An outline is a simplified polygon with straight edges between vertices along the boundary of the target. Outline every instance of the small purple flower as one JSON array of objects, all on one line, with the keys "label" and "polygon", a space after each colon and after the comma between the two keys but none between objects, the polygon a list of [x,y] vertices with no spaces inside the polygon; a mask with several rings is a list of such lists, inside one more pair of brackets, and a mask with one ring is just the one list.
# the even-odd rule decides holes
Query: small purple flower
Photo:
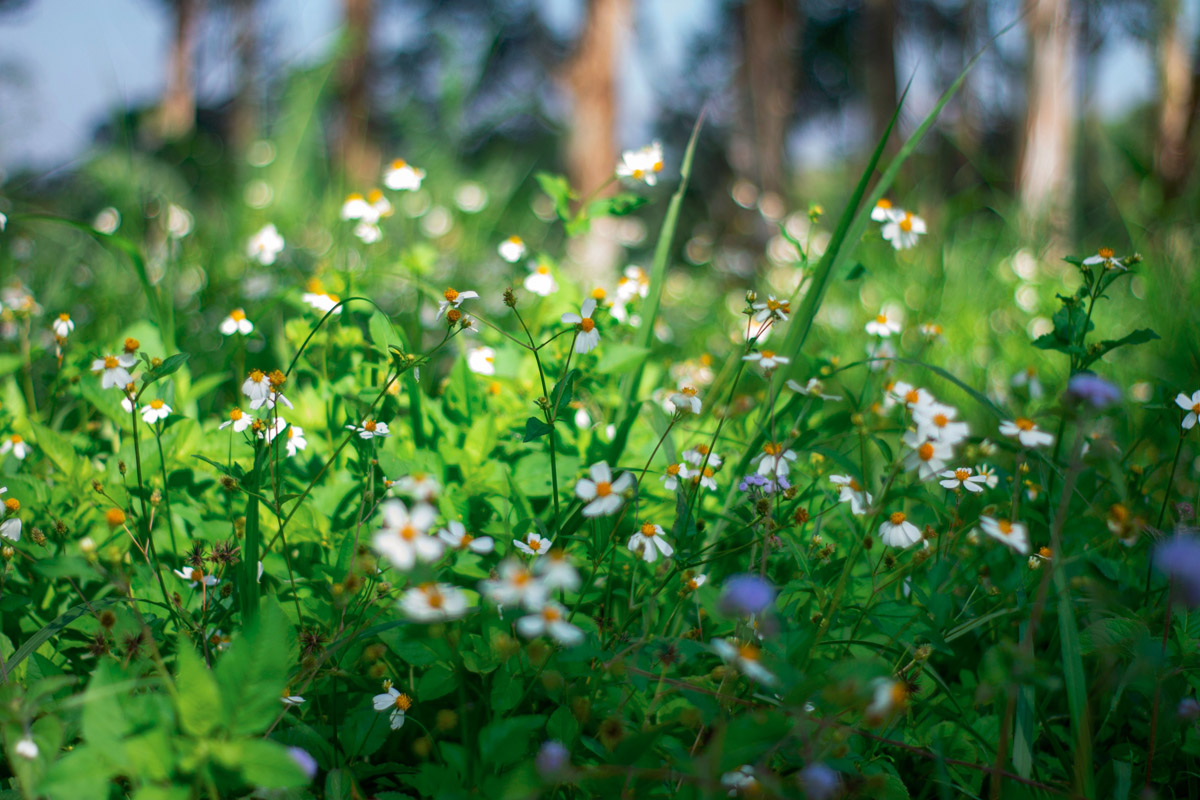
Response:
[{"label": "small purple flower", "polygon": [[781,476],[774,479],[755,473],[744,477],[738,487],[739,491],[771,495],[790,488],[790,484],[785,477]]},{"label": "small purple flower", "polygon": [[1177,716],[1181,719],[1188,721],[1194,721],[1200,718],[1200,703],[1194,698],[1188,697],[1181,700],[1177,708]]},{"label": "small purple flower", "polygon": [[1192,535],[1177,533],[1175,536],[1160,543],[1154,550],[1154,562],[1158,569],[1173,581],[1176,593],[1191,608],[1200,607],[1200,538]]},{"label": "small purple flower", "polygon": [[314,758],[304,749],[297,747],[288,747],[288,753],[295,763],[303,770],[310,780],[316,776],[318,769],[318,765]]},{"label": "small purple flower", "polygon": [[1111,382],[1093,373],[1080,373],[1071,377],[1068,383],[1067,392],[1067,397],[1076,402],[1086,402],[1096,409],[1103,409],[1120,401],[1122,396],[1120,388]]},{"label": "small purple flower", "polygon": [[570,753],[562,743],[551,740],[543,743],[538,752],[535,761],[535,765],[539,774],[544,780],[551,781],[557,780],[566,772],[570,765]]},{"label": "small purple flower", "polygon": [[831,768],[821,763],[810,763],[803,768],[798,775],[798,781],[806,796],[810,800],[827,800],[834,797],[839,792],[841,783],[839,774]]},{"label": "small purple flower", "polygon": [[761,613],[773,604],[775,596],[775,589],[770,583],[757,576],[749,574],[741,574],[729,578],[722,587],[722,593],[719,600],[719,608],[724,614],[748,616]]}]

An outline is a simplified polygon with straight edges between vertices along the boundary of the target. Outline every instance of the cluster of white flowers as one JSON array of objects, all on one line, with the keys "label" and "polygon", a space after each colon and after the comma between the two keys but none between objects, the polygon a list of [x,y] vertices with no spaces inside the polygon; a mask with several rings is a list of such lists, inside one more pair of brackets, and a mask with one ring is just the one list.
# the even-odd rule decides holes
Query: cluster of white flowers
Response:
[{"label": "cluster of white flowers", "polygon": [[354,235],[367,245],[378,241],[383,237],[378,221],[392,215],[394,211],[392,205],[379,189],[373,189],[365,197],[359,193],[351,193],[343,203],[340,214],[342,221],[355,221]]},{"label": "cluster of white flowers", "polygon": [[919,235],[926,234],[926,223],[909,211],[894,206],[888,199],[880,199],[872,210],[871,219],[882,224],[881,234],[884,239],[890,242],[896,250],[908,249],[916,245]]}]

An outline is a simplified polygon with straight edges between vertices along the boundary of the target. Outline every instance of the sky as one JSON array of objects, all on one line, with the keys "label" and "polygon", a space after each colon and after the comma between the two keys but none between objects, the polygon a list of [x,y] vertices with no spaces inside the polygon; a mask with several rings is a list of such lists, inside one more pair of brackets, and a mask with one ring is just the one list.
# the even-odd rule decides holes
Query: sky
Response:
[{"label": "sky", "polygon": [[[31,0],[23,9],[0,15],[0,170],[28,167],[51,169],[66,165],[86,152],[97,124],[116,107],[153,103],[163,89],[169,25],[161,0]],[[722,0],[638,0],[638,37],[653,37],[654,47],[631,47],[620,83],[622,102],[622,140],[637,141],[653,136],[655,72],[683,61],[689,36],[710,21]],[[263,0],[264,29],[275,39],[274,59],[281,64],[302,64],[326,57],[336,40],[340,9],[340,0]],[[1155,83],[1153,60],[1146,47],[1129,38],[1116,37],[1098,61],[1093,84],[1105,88],[1090,99],[1093,109],[1103,115],[1114,115],[1154,93]],[[228,29],[217,16],[206,23],[199,81],[201,98],[221,98],[227,93],[230,82]],[[540,4],[548,25],[567,32],[578,28],[582,18],[583,0],[532,0]],[[839,134],[824,126],[800,135],[792,144],[800,160],[817,159]],[[920,57],[900,50],[898,74],[920,69]],[[1185,0],[1194,29],[1200,0]],[[934,86],[923,93],[931,103]],[[380,36],[389,35],[384,23]]]}]

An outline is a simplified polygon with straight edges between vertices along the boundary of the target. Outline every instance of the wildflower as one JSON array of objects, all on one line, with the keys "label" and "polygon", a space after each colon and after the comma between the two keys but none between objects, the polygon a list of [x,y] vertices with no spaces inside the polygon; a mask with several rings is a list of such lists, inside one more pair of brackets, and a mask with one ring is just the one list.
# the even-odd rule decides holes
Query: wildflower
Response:
[{"label": "wildflower", "polygon": [[494,548],[494,542],[492,538],[485,536],[477,537],[467,532],[462,522],[456,521],[450,521],[446,527],[438,531],[438,537],[450,547],[456,550],[469,550],[478,554],[490,553]]},{"label": "wildflower", "polygon": [[975,472],[977,476],[982,479],[982,483],[989,489],[994,489],[998,484],[999,478],[994,468],[986,464],[975,466]]},{"label": "wildflower", "polygon": [[57,337],[64,339],[74,330],[75,324],[67,313],[63,313],[58,315],[52,323],[52,329]]},{"label": "wildflower", "polygon": [[233,310],[221,323],[218,330],[224,335],[229,336],[235,333],[239,333],[244,336],[248,335],[253,331],[254,327],[252,323],[248,320],[243,309],[239,308]]},{"label": "wildflower", "polygon": [[627,545],[630,551],[639,556],[648,563],[652,563],[656,561],[660,553],[665,558],[670,558],[674,552],[672,546],[663,538],[664,530],[660,525],[647,522],[641,525],[640,531],[631,536]]},{"label": "wildflower", "polygon": [[378,712],[390,711],[389,722],[392,730],[399,730],[404,724],[406,714],[412,706],[412,699],[406,694],[400,692],[390,685],[390,681],[385,684],[386,692],[373,697],[373,709]]},{"label": "wildflower", "polygon": [[881,309],[879,313],[865,325],[865,330],[867,334],[877,336],[884,338],[890,337],[893,333],[899,334],[901,330],[901,323],[894,317],[889,315],[886,309]]},{"label": "wildflower", "polygon": [[1200,390],[1196,390],[1190,397],[1183,393],[1178,394],[1175,401],[1178,406],[1188,412],[1185,416],[1182,422],[1183,429],[1188,430],[1195,426],[1200,413]]},{"label": "wildflower", "polygon": [[906,520],[906,516],[903,512],[897,511],[891,514],[888,519],[880,525],[879,534],[885,545],[903,549],[920,542],[922,537],[920,529]]},{"label": "wildflower", "polygon": [[[18,739],[14,746],[14,752],[20,757],[28,760],[32,760],[37,758],[40,752],[38,746],[34,741],[28,734]],[[0,219],[0,230],[3,230],[3,220]],[[4,216],[0,214],[0,218]]]},{"label": "wildflower", "polygon": [[557,284],[553,276],[549,265],[541,262],[530,263],[530,274],[525,278],[523,285],[525,289],[544,298],[557,291]]},{"label": "wildflower", "polygon": [[467,362],[469,370],[477,374],[490,376],[495,374],[495,368],[494,361],[496,352],[493,348],[485,346],[472,348],[468,351]]},{"label": "wildflower", "polygon": [[253,420],[251,416],[247,415],[239,408],[235,407],[230,412],[229,418],[224,422],[220,424],[218,429],[221,430],[232,425],[234,432],[240,433],[250,426]]},{"label": "wildflower", "polygon": [[546,741],[541,746],[535,758],[535,767],[540,777],[544,780],[553,782],[566,773],[570,766],[569,750],[559,741]]},{"label": "wildflower", "polygon": [[1078,402],[1087,402],[1095,409],[1102,409],[1121,401],[1121,390],[1113,383],[1097,375],[1090,373],[1079,373],[1069,379],[1067,389],[1067,397]]},{"label": "wildflower", "polygon": [[681,464],[668,464],[660,478],[663,481],[664,487],[667,491],[675,491],[678,486],[678,480],[683,470],[686,478],[685,465]]},{"label": "wildflower", "polygon": [[623,504],[622,494],[633,486],[634,480],[630,472],[624,472],[614,481],[609,467],[606,462],[602,461],[591,466],[589,470],[590,478],[580,479],[575,486],[576,495],[587,503],[582,512],[585,517],[606,516],[616,513]]},{"label": "wildflower", "polygon": [[19,542],[22,531],[22,522],[17,516],[10,516],[0,523],[0,537],[8,540],[12,542]]},{"label": "wildflower", "polygon": [[877,678],[872,684],[872,699],[866,708],[866,715],[869,720],[877,724],[885,719],[895,711],[902,710],[906,707],[909,696],[908,685],[904,682],[889,678]]},{"label": "wildflower", "polygon": [[580,314],[564,313],[561,318],[562,324],[575,324],[577,332],[575,340],[574,351],[581,354],[589,352],[599,345],[600,335],[592,318],[596,305],[596,300],[589,298],[582,303]]},{"label": "wildflower", "polygon": [[214,575],[210,574],[206,574],[199,568],[192,567],[184,569],[175,569],[174,572],[179,578],[190,582],[190,588],[194,589],[201,584],[206,587],[215,586],[220,580]]},{"label": "wildflower", "polygon": [[672,394],[668,399],[677,411],[686,413],[699,414],[702,408],[702,404],[695,387],[687,386],[681,388],[679,392]]},{"label": "wildflower", "polygon": [[743,765],[736,770],[724,773],[721,778],[722,786],[728,789],[727,796],[734,797],[740,794],[750,795],[757,792],[758,786],[758,781],[755,777],[753,767],[749,765]]},{"label": "wildflower", "polygon": [[377,218],[374,210],[361,193],[352,193],[345,199],[340,212],[340,216],[343,221],[368,219],[373,222]]},{"label": "wildflower", "polygon": [[1189,607],[1194,608],[1200,606],[1200,539],[1187,533],[1177,532],[1176,535],[1159,543],[1155,548],[1153,557],[1155,566],[1174,582],[1174,590]]},{"label": "wildflower", "polygon": [[723,462],[722,457],[710,451],[708,446],[703,444],[699,444],[683,452],[684,461],[698,467],[707,463],[710,466],[714,468],[720,468]]},{"label": "wildflower", "polygon": [[1025,387],[1031,399],[1038,399],[1043,396],[1044,390],[1039,378],[1035,367],[1029,366],[1013,375],[1010,382],[1014,388],[1018,388]]},{"label": "wildflower", "polygon": [[747,616],[760,614],[772,606],[776,593],[774,587],[766,580],[758,576],[750,574],[739,574],[728,578],[723,585],[718,605],[719,609],[727,615]]},{"label": "wildflower", "polygon": [[346,429],[356,432],[361,439],[368,440],[375,438],[384,438],[388,436],[390,432],[387,423],[379,422],[371,418],[367,418],[359,425],[346,425]]},{"label": "wildflower", "polygon": [[960,467],[953,470],[948,470],[939,474],[944,479],[939,481],[940,485],[948,489],[965,488],[968,492],[977,493],[982,492],[987,479],[980,475],[973,475],[970,467]]},{"label": "wildflower", "polygon": [[532,532],[526,535],[526,541],[515,541],[514,544],[517,549],[528,555],[538,556],[548,552],[552,544],[552,541],[543,537],[539,533]]},{"label": "wildflower", "polygon": [[577,570],[571,565],[564,550],[560,549],[553,549],[545,557],[537,559],[533,565],[533,571],[541,580],[541,585],[546,589],[562,589],[568,591],[574,591],[579,588],[581,581]]},{"label": "wildflower", "polygon": [[314,779],[319,769],[319,766],[315,759],[305,749],[295,746],[287,747],[287,754],[292,760],[306,775],[310,781]]},{"label": "wildflower", "polygon": [[911,449],[905,458],[904,465],[907,470],[917,470],[919,480],[930,480],[946,467],[947,462],[954,455],[951,446],[945,442],[924,439],[915,431],[907,431],[902,438],[903,443]]},{"label": "wildflower", "polygon": [[924,221],[910,212],[905,211],[900,216],[889,219],[883,226],[881,232],[884,239],[891,242],[895,250],[909,249],[917,244],[919,235],[926,233],[926,226]]},{"label": "wildflower", "polygon": [[527,249],[523,240],[520,236],[514,235],[508,238],[501,243],[498,248],[498,253],[501,258],[509,263],[515,263],[523,258],[526,253]]},{"label": "wildflower", "polygon": [[242,386],[243,393],[250,399],[250,409],[255,410],[262,408],[273,409],[277,401],[292,409],[292,404],[278,391],[278,387],[283,383],[283,372],[275,371],[269,375],[258,369],[253,369],[250,373]]},{"label": "wildflower", "polygon": [[23,460],[32,452],[32,448],[23,439],[19,434],[12,434],[3,441],[0,445],[0,455],[6,454],[11,452],[13,456],[19,460]]},{"label": "wildflower", "polygon": [[790,462],[796,460],[796,453],[790,449],[784,449],[782,444],[774,442],[766,442],[762,448],[762,452],[755,456],[751,463],[758,463],[757,471],[759,475],[779,477],[786,477],[790,469]]},{"label": "wildflower", "polygon": [[1053,435],[1040,430],[1032,420],[1023,417],[1019,417],[1012,421],[1005,420],[1000,424],[999,432],[1003,435],[1017,438],[1021,445],[1027,447],[1033,447],[1049,445],[1053,442]]},{"label": "wildflower", "polygon": [[419,189],[426,174],[424,170],[413,166],[402,159],[395,159],[384,172],[383,179],[384,185],[389,189],[395,191],[415,191]]},{"label": "wildflower", "polygon": [[1194,721],[1200,718],[1200,703],[1194,698],[1189,697],[1181,699],[1177,707],[1177,716],[1181,719],[1188,721]]},{"label": "wildflower", "polygon": [[406,615],[419,622],[445,621],[463,616],[468,610],[467,598],[464,592],[453,586],[442,583],[425,583],[406,591],[400,602],[401,609]]},{"label": "wildflower", "polygon": [[274,224],[267,224],[250,238],[247,247],[247,257],[256,260],[262,265],[267,266],[274,264],[280,252],[284,249],[285,243]]},{"label": "wildflower", "polygon": [[127,353],[119,356],[107,355],[102,358],[94,360],[91,369],[95,373],[101,374],[101,385],[103,389],[114,388],[123,389],[134,381],[129,371],[137,362],[136,356]]},{"label": "wildflower", "polygon": [[1082,264],[1089,267],[1099,265],[1103,265],[1105,270],[1114,269],[1126,270],[1127,268],[1124,263],[1124,259],[1115,257],[1115,252],[1112,248],[1106,247],[1102,247],[1098,249],[1097,254],[1089,257],[1083,260]]},{"label": "wildflower", "polygon": [[727,639],[718,638],[711,641],[712,649],[728,664],[734,667],[748,677],[766,685],[773,685],[777,678],[760,663],[761,651],[759,647],[751,643],[737,644]]},{"label": "wildflower", "polygon": [[306,701],[302,696],[296,695],[292,695],[290,692],[290,687],[285,687],[281,694],[280,699],[283,705],[288,707],[301,705]]},{"label": "wildflower", "polygon": [[919,436],[930,439],[953,446],[966,439],[969,434],[969,424],[954,420],[958,413],[956,408],[942,403],[931,402],[924,405],[918,405],[913,410],[913,419],[916,423]]},{"label": "wildflower", "polygon": [[616,168],[617,177],[627,178],[644,183],[648,186],[654,186],[657,181],[657,174],[663,170],[663,149],[660,142],[656,141],[635,151],[627,150],[623,152],[621,161]]},{"label": "wildflower", "polygon": [[[512,606],[523,605],[527,608],[538,609],[545,602],[548,585],[535,579],[532,572],[523,564],[516,559],[508,558],[498,566],[498,577],[485,580],[480,585],[481,592],[499,606]],[[541,559],[535,564],[540,564],[550,559]]]},{"label": "wildflower", "polygon": [[566,646],[573,646],[583,641],[584,635],[582,630],[566,621],[566,609],[556,602],[548,601],[535,613],[519,618],[516,623],[518,632],[527,638],[533,638],[545,634],[557,642]]},{"label": "wildflower", "polygon": [[165,420],[172,411],[171,407],[167,406],[163,400],[159,399],[152,400],[142,408],[142,417],[145,422],[152,425],[161,420]]},{"label": "wildflower", "polygon": [[323,313],[333,312],[337,314],[341,314],[340,298],[335,295],[326,292],[318,279],[313,278],[306,285],[306,290],[301,299],[313,308]]},{"label": "wildflower", "polygon": [[819,379],[814,377],[809,379],[806,384],[802,386],[796,381],[792,379],[786,381],[785,386],[789,389],[799,394],[803,394],[823,400],[838,401],[843,397],[824,394],[824,383]]},{"label": "wildflower", "polygon": [[1005,520],[999,520],[984,515],[980,520],[980,526],[984,533],[1004,543],[1023,555],[1027,555],[1030,551],[1027,528],[1022,523]]},{"label": "wildflower", "polygon": [[458,309],[463,302],[468,299],[478,298],[479,295],[473,291],[465,291],[461,292],[449,287],[443,293],[443,300],[439,302],[439,308],[437,314],[438,319],[450,309]]},{"label": "wildflower", "polygon": [[707,583],[707,576],[702,573],[698,574],[695,574],[690,577],[686,577],[684,584],[684,588],[690,592],[694,592]]},{"label": "wildflower", "polygon": [[830,475],[830,481],[839,487],[839,502],[850,503],[852,515],[864,515],[868,506],[873,502],[873,498],[856,479],[848,475]]},{"label": "wildflower", "polygon": [[878,222],[886,222],[896,220],[902,218],[904,212],[900,209],[894,207],[891,201],[886,198],[881,198],[872,209],[871,216],[872,220]]},{"label": "wildflower", "polygon": [[391,485],[396,492],[427,503],[432,502],[442,488],[435,477],[430,474],[422,472],[418,472],[400,478]]},{"label": "wildflower", "polygon": [[824,764],[813,762],[808,764],[798,773],[797,778],[807,800],[830,800],[838,795],[841,789],[841,780],[839,773]]},{"label": "wildflower", "polygon": [[293,424],[288,427],[287,439],[285,444],[286,452],[288,457],[295,457],[298,451],[306,450],[307,444],[303,429]]},{"label": "wildflower", "polygon": [[789,300],[777,300],[774,295],[769,295],[767,301],[752,304],[752,308],[757,312],[753,318],[756,322],[762,323],[776,319],[786,322],[791,311]]},{"label": "wildflower", "polygon": [[779,355],[773,351],[764,349],[760,351],[755,351],[743,356],[743,360],[748,361],[755,362],[763,371],[768,373],[779,365],[789,363],[790,359],[786,357]]},{"label": "wildflower", "polygon": [[764,496],[772,495],[780,491],[789,489],[790,485],[786,477],[780,476],[770,478],[757,473],[746,475],[738,485],[738,490],[744,492],[752,492]]},{"label": "wildflower", "polygon": [[868,359],[869,369],[875,372],[888,369],[892,366],[892,361],[897,355],[895,348],[889,339],[876,339],[869,342],[865,348]]},{"label": "wildflower", "polygon": [[942,338],[943,330],[941,325],[933,322],[925,322],[920,324],[918,329],[921,335],[928,340],[935,340]]},{"label": "wildflower", "polygon": [[901,381],[893,383],[890,389],[885,392],[885,407],[890,408],[893,403],[901,403],[915,415],[918,410],[923,410],[936,402],[931,394],[926,390]]},{"label": "wildflower", "polygon": [[417,561],[428,563],[440,558],[444,549],[443,541],[427,534],[436,519],[433,507],[420,502],[410,510],[402,501],[388,500],[381,505],[382,526],[372,539],[372,546],[399,570],[411,570]]}]

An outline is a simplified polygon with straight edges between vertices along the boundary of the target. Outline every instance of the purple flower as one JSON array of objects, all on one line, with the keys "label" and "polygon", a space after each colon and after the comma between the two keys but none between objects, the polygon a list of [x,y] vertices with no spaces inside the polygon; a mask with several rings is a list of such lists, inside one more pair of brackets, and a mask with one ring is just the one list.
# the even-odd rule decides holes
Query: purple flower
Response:
[{"label": "purple flower", "polygon": [[539,774],[544,780],[553,781],[562,776],[570,766],[570,753],[562,743],[551,740],[543,743],[536,756],[535,765]]},{"label": "purple flower", "polygon": [[821,763],[810,763],[803,768],[798,775],[798,780],[808,800],[827,800],[835,796],[840,789],[840,776],[835,770]]},{"label": "purple flower", "polygon": [[1187,697],[1181,700],[1177,708],[1177,714],[1180,719],[1190,721],[1194,721],[1200,717],[1200,703],[1194,698]]},{"label": "purple flower", "polygon": [[790,484],[785,477],[781,476],[774,479],[755,473],[744,477],[738,487],[739,491],[746,492],[756,492],[765,495],[771,495],[790,488]]},{"label": "purple flower", "polygon": [[1122,396],[1120,388],[1111,382],[1093,373],[1080,373],[1071,377],[1068,383],[1067,392],[1068,398],[1076,402],[1086,402],[1096,409],[1103,409],[1120,401]]},{"label": "purple flower", "polygon": [[1200,607],[1200,539],[1192,535],[1178,534],[1160,543],[1154,550],[1154,562],[1158,569],[1172,580],[1177,594],[1190,608]]},{"label": "purple flower", "polygon": [[775,589],[770,583],[757,576],[749,574],[741,574],[729,578],[722,587],[722,593],[719,600],[719,608],[724,614],[745,616],[761,613],[773,604],[775,596]]},{"label": "purple flower", "polygon": [[311,781],[316,775],[318,770],[318,765],[314,758],[304,749],[297,747],[289,747],[287,752],[296,764],[298,764]]}]

